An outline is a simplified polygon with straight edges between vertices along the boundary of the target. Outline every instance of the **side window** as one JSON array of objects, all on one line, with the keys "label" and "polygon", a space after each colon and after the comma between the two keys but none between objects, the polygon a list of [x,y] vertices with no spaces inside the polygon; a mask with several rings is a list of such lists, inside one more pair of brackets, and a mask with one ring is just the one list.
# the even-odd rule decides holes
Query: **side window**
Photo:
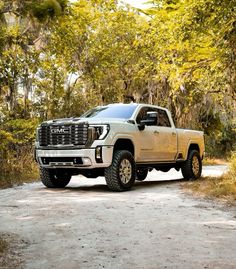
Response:
[{"label": "side window", "polygon": [[140,124],[141,121],[146,119],[147,117],[148,107],[142,107],[139,112],[136,119],[137,124]]},{"label": "side window", "polygon": [[158,109],[158,126],[169,127],[171,127],[171,125],[167,114],[165,110]]},{"label": "side window", "polygon": [[157,109],[156,108],[148,107],[142,107],[139,112],[136,118],[137,125],[138,123],[139,125],[141,121],[146,119],[148,118],[148,114],[146,113],[150,112],[154,112],[153,111],[157,112]]}]

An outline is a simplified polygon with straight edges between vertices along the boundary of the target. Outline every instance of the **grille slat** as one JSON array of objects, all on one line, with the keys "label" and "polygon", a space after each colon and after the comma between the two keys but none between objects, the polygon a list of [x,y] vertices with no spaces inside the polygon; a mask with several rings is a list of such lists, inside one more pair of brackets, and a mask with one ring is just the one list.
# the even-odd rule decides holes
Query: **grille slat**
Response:
[{"label": "grille slat", "polygon": [[[38,133],[40,146],[44,146],[69,145],[84,145],[87,143],[88,137],[88,124],[83,123],[83,124],[57,125],[44,125],[40,128]],[[65,133],[61,132],[64,131]]]}]

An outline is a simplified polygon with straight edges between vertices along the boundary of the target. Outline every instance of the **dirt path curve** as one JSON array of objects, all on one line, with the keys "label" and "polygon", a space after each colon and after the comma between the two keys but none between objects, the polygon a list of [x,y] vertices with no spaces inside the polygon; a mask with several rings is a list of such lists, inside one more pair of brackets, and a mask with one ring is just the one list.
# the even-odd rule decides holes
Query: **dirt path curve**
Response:
[{"label": "dirt path curve", "polygon": [[[189,269],[213,268],[218,269],[236,269],[236,212],[232,209],[228,211],[215,206],[212,202],[194,198],[184,193],[180,187],[181,174],[173,171],[166,174],[158,172],[150,173],[147,180],[136,184],[131,192],[115,193],[108,191],[103,178],[90,180],[76,176],[65,190],[52,190],[44,188],[40,183],[30,184],[0,191],[0,232],[5,232],[17,234],[30,243],[23,251],[25,262],[23,268],[30,269],[57,269],[110,268],[133,269],[137,268],[152,269],[172,268]],[[220,174],[225,168],[224,166],[204,167],[204,174]],[[173,178],[176,181],[168,181]]]}]

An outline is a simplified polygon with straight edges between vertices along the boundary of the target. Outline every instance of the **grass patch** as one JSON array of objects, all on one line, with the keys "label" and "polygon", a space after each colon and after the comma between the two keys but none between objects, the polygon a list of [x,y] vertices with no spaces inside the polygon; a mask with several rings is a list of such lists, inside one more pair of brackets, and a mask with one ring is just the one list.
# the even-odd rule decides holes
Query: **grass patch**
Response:
[{"label": "grass patch", "polygon": [[235,202],[236,200],[236,154],[233,154],[229,165],[229,171],[219,177],[203,177],[198,180],[190,182],[184,183],[184,187],[189,189],[194,192],[198,194],[203,195],[207,197],[212,197],[217,198],[224,199],[230,202]]},{"label": "grass patch", "polygon": [[0,268],[5,269],[23,269],[23,262],[22,253],[23,249],[27,247],[28,243],[28,242],[23,239],[19,238],[20,237],[14,234],[4,233],[0,233]]},{"label": "grass patch", "polygon": [[1,256],[6,252],[8,248],[8,244],[6,240],[0,237],[0,256]]},{"label": "grass patch", "polygon": [[207,197],[225,199],[232,202],[236,200],[236,181],[233,181],[225,175],[224,175],[220,177],[203,177],[193,182],[184,183],[184,187],[189,189],[195,193],[199,195],[203,195]]},{"label": "grass patch", "polygon": [[36,181],[39,177],[39,173],[38,166],[34,160],[31,154],[25,154],[15,158],[13,157],[7,160],[2,160],[0,163],[0,188],[6,188],[11,187],[16,185],[20,185],[24,183],[28,183]]},{"label": "grass patch", "polygon": [[228,163],[227,160],[223,159],[215,158],[211,158],[207,157],[203,159],[203,165],[223,165]]}]

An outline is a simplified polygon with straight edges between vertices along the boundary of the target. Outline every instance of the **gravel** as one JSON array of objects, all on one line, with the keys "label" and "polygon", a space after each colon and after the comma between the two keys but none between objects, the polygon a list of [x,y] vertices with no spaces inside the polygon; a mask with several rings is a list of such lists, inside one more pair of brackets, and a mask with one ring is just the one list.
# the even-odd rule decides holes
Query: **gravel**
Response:
[{"label": "gravel", "polygon": [[[26,184],[22,186],[0,191],[0,232],[19,236],[23,242],[27,242],[21,250],[21,256],[24,261],[23,269],[44,269],[113,268],[132,269],[136,268],[151,269],[173,268],[190,269],[208,268],[213,269],[236,269],[236,215],[235,208],[221,208],[211,201],[196,198],[184,192],[180,187],[182,177],[180,172],[172,170],[168,173],[152,171],[144,182],[137,182],[132,191],[118,193],[110,192],[105,184],[104,178],[92,179],[87,179],[81,176],[74,177],[66,189],[47,189],[40,183]],[[204,175],[218,175],[226,170],[226,166],[206,166],[204,170]]]}]

